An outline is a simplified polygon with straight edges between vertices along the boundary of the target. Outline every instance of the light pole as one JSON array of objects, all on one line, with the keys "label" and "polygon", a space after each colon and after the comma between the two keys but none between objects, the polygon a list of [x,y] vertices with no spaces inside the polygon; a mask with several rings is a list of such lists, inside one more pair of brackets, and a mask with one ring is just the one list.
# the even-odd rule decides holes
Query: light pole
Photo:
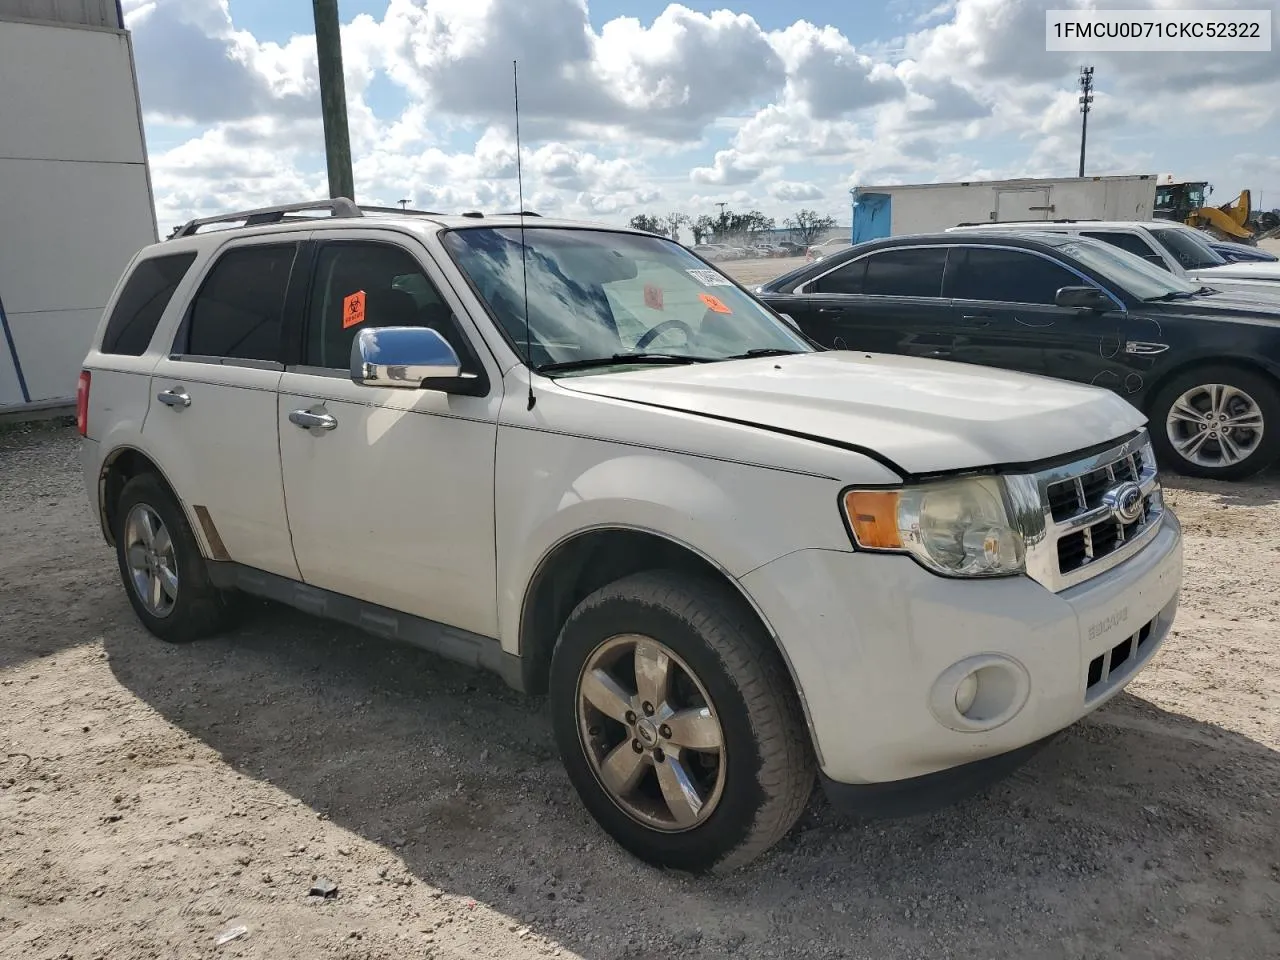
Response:
[{"label": "light pole", "polygon": [[1093,66],[1081,66],[1080,71],[1079,82],[1082,92],[1079,101],[1082,118],[1079,169],[1078,176],[1082,179],[1085,175],[1085,164],[1087,129],[1087,120],[1093,100],[1093,78],[1094,70]]}]

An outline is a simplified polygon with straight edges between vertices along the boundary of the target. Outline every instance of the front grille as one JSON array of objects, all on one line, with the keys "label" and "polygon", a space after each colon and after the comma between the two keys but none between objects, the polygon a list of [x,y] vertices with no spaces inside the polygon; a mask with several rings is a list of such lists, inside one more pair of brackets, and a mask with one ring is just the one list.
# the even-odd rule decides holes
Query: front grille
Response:
[{"label": "front grille", "polygon": [[1135,669],[1140,659],[1147,651],[1147,643],[1151,639],[1157,620],[1153,619],[1142,626],[1140,630],[1093,659],[1088,666],[1086,681],[1086,697],[1098,695],[1111,686],[1113,682],[1118,682]]},{"label": "front grille", "polygon": [[[1115,565],[1138,550],[1159,525],[1164,510],[1154,457],[1145,432],[1100,454],[1024,477],[1030,497],[1038,497],[1043,515],[1043,528],[1028,538],[1028,573],[1055,592],[1075,585]],[[1136,516],[1126,518],[1118,507],[1125,494],[1138,508]]]}]

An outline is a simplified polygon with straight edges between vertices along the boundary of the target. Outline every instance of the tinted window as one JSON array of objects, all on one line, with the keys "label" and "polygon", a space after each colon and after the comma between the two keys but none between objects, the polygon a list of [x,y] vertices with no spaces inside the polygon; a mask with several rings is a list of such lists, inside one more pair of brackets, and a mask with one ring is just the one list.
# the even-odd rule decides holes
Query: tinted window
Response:
[{"label": "tinted window", "polygon": [[349,367],[351,344],[358,330],[368,327],[404,326],[431,327],[448,340],[461,360],[468,356],[453,324],[452,312],[414,257],[403,249],[386,243],[329,243],[320,250],[311,295],[303,364],[319,367],[345,369]]},{"label": "tinted window", "polygon": [[296,250],[295,243],[237,248],[223,254],[214,265],[193,302],[188,320],[188,340],[185,352],[189,355],[279,361],[284,299]]},{"label": "tinted window", "polygon": [[162,315],[179,284],[196,258],[194,252],[152,258],[139,262],[125,284],[108,320],[101,349],[104,353],[140,356],[146,349]]},{"label": "tinted window", "polygon": [[947,252],[944,247],[931,248],[891,249],[868,256],[862,292],[869,295],[928,297],[940,297],[943,271]]},{"label": "tinted window", "polygon": [[864,257],[845,265],[817,280],[811,289],[820,293],[843,294],[861,294],[866,273],[869,258]]},{"label": "tinted window", "polygon": [[952,270],[949,275],[949,295],[958,299],[999,301],[1017,303],[1054,304],[1057,290],[1062,287],[1085,285],[1084,281],[1063,267],[1036,255],[1013,250],[977,249],[961,250],[953,250]]},{"label": "tinted window", "polygon": [[1228,262],[1192,229],[1160,228],[1151,231],[1154,238],[1174,256],[1176,260],[1184,269],[1193,270],[1203,269],[1221,265]]},{"label": "tinted window", "polygon": [[1112,232],[1082,232],[1083,236],[1099,240],[1110,244],[1146,259],[1154,265],[1167,269],[1163,259],[1145,240],[1135,234]]}]

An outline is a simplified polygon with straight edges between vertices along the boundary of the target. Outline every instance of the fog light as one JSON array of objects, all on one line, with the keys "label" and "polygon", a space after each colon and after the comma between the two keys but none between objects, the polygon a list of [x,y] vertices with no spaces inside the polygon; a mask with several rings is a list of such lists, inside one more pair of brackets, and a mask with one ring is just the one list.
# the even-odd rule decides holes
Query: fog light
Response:
[{"label": "fog light", "polygon": [[957,711],[962,715],[967,715],[973,705],[978,693],[979,687],[977,672],[969,674],[960,681],[955,693],[955,703]]}]

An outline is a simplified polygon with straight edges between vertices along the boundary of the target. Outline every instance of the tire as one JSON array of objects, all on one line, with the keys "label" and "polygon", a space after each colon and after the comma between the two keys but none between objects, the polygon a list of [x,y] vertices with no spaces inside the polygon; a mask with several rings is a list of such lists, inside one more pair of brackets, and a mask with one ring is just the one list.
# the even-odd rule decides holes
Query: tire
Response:
[{"label": "tire", "polygon": [[[155,474],[143,473],[129,480],[122,490],[116,512],[115,540],[118,564],[125,591],[136,614],[148,631],[160,639],[172,643],[184,643],[216,634],[230,624],[233,611],[230,595],[217,589],[209,579],[207,566],[193,535],[185,514],[165,484]],[[167,579],[176,572],[176,586],[171,591],[161,586],[162,610],[144,596],[130,562],[130,548],[142,544],[141,524],[146,519],[154,537],[151,562],[158,575],[148,578],[152,584]],[[160,530],[166,534],[172,549],[165,549]]]},{"label": "tire", "polygon": [[[1150,435],[1161,466],[1189,476],[1226,480],[1237,480],[1253,475],[1271,465],[1280,455],[1280,389],[1274,379],[1246,369],[1223,365],[1196,367],[1178,374],[1161,388],[1153,400],[1150,411]],[[1214,402],[1220,403],[1223,415],[1230,416],[1252,411],[1244,423],[1256,423],[1257,427],[1235,426],[1220,440],[1216,431],[1222,425],[1210,419],[1204,420],[1211,436],[1187,454],[1178,449],[1201,432],[1198,421],[1193,423],[1187,414],[1175,416],[1175,405],[1185,412],[1188,406],[1203,417],[1213,417]],[[1246,453],[1237,460],[1231,451]]]},{"label": "tire", "polygon": [[[813,757],[799,703],[784,664],[758,620],[727,585],[665,570],[634,574],[603,587],[581,601],[566,622],[553,653],[549,689],[553,728],[569,778],[588,811],[623,848],[654,866],[694,872],[733,870],[760,855],[783,837],[801,815],[816,779]],[[616,667],[623,676],[643,650],[652,654],[655,642],[671,654],[671,693],[650,718],[644,714],[644,686],[632,678],[620,693],[633,696],[635,723],[604,714],[580,699],[580,679],[597,677],[596,667],[620,651]],[[638,746],[641,780],[628,799],[621,801],[604,785],[601,759]],[[660,775],[669,786],[683,769],[704,802],[698,822],[656,824],[651,821],[680,808],[687,817],[694,805],[667,804]],[[708,719],[719,727],[719,755],[680,748],[677,742],[707,744]],[[659,722],[666,715],[675,723],[697,711],[698,732],[691,736]],[[667,704],[682,708],[672,716]]]}]

